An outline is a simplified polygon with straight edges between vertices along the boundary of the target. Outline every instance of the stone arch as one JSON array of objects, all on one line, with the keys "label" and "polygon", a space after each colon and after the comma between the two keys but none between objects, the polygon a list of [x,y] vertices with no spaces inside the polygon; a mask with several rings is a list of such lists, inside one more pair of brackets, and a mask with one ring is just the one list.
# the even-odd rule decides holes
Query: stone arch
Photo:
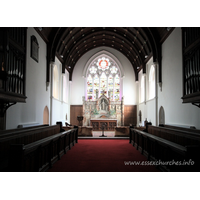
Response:
[{"label": "stone arch", "polygon": [[165,124],[165,112],[163,106],[161,106],[159,110],[159,125],[164,124]]},{"label": "stone arch", "polygon": [[47,106],[45,106],[43,113],[43,124],[49,124],[49,110]]}]

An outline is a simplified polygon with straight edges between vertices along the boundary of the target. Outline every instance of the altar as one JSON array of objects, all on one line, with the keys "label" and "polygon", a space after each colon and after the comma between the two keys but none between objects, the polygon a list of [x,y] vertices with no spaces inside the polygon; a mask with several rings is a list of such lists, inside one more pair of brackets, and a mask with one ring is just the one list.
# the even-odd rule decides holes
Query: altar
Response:
[{"label": "altar", "polygon": [[91,126],[94,128],[91,130],[96,131],[102,131],[102,127],[104,126],[104,131],[112,131],[116,130],[113,128],[117,126],[117,120],[115,119],[91,119],[90,122],[90,126]]},{"label": "altar", "polygon": [[114,127],[121,126],[125,125],[124,124],[124,101],[123,96],[120,102],[120,100],[116,101],[113,101],[108,98],[103,94],[98,99],[93,101],[89,100],[86,101],[84,96],[83,99],[83,126],[91,126],[93,127],[93,131],[102,131],[102,125],[104,125],[104,130],[107,131],[115,131]]}]

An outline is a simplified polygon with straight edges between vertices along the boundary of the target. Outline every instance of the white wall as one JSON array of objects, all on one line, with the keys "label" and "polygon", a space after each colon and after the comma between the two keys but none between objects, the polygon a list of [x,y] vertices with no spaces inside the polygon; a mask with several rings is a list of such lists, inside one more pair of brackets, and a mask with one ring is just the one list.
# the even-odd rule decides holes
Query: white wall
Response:
[{"label": "white wall", "polygon": [[83,71],[86,64],[89,59],[95,54],[100,51],[105,50],[111,53],[116,57],[117,57],[121,64],[124,69],[124,73],[125,77],[123,79],[123,88],[124,104],[127,105],[136,105],[137,101],[135,76],[133,68],[131,64],[127,58],[117,50],[107,47],[100,47],[92,50],[83,55],[79,60],[76,65],[73,72],[71,87],[71,105],[80,105],[83,103],[82,100],[82,96],[85,96],[85,80],[82,76]]},{"label": "white wall", "polygon": [[[63,102],[63,86],[62,88],[63,83],[62,78],[63,80],[62,70],[62,66],[60,61],[56,58],[54,63],[58,68],[59,73],[60,89],[59,94],[60,92],[59,99],[55,99],[52,95],[52,104],[51,122],[52,126],[54,123],[55,125],[57,121],[62,121],[64,126],[65,121],[68,121],[69,123],[70,117],[70,109],[69,98],[68,101],[67,102]],[[67,82],[68,90],[69,92],[69,75],[67,71],[65,69],[65,73],[67,80],[66,78]],[[69,120],[66,120],[66,113],[67,115],[67,119]],[[54,66],[51,66],[51,71],[53,67]],[[69,96],[67,97],[68,99],[69,97]],[[53,75],[52,72],[51,74]],[[53,80],[53,78],[51,79]],[[53,81],[52,82],[53,85]]]},{"label": "white wall", "polygon": [[[50,94],[50,88],[46,92],[46,58],[46,45],[45,43],[33,28],[27,28],[27,52],[26,85],[26,97],[27,95],[26,103],[18,103],[12,106],[7,110],[6,125],[6,129],[15,128],[20,124],[38,123],[43,124],[43,112],[46,105],[50,109],[50,102],[49,98]],[[38,63],[30,57],[30,43],[32,35],[35,35],[39,44],[39,61]]]},{"label": "white wall", "polygon": [[165,113],[165,124],[177,124],[181,125],[194,126],[200,130],[199,118],[200,120],[200,109],[192,104],[183,104],[181,99],[182,95],[182,53],[181,28],[176,28],[163,44],[162,47],[162,91],[158,90],[158,113],[160,107],[163,106]]},{"label": "white wall", "polygon": [[[144,76],[145,80],[145,98],[144,102],[139,102],[138,107],[137,116],[139,115],[139,111],[143,112],[142,113],[142,122],[146,120],[144,119],[147,119],[147,121],[152,123],[152,125],[156,125],[156,98],[154,98],[150,100],[148,98],[149,95],[148,94],[149,90],[148,85],[148,80],[150,68],[153,63],[153,58],[151,58],[146,65],[146,75]],[[140,86],[141,78],[143,74],[143,73],[142,69],[139,73],[139,80],[138,87]],[[139,116],[138,119],[138,125],[144,125],[141,123],[139,123]],[[138,95],[139,97],[139,93],[138,91]]]}]

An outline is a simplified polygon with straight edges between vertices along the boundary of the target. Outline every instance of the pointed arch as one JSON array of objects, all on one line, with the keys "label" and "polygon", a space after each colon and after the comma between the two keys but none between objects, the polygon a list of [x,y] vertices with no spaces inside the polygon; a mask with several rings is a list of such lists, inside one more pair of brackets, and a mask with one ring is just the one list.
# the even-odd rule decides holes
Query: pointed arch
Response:
[{"label": "pointed arch", "polygon": [[87,71],[89,66],[93,61],[99,57],[101,57],[105,56],[109,58],[109,59],[114,61],[119,68],[120,72],[120,77],[123,78],[125,76],[124,71],[124,70],[121,63],[113,54],[108,51],[104,50],[102,50],[95,54],[89,59],[84,67],[82,75],[84,77],[88,76],[87,75]]},{"label": "pointed arch", "polygon": [[122,66],[120,62],[114,55],[107,51],[103,50],[93,55],[87,62],[83,70],[82,76],[84,77],[86,81],[85,96],[85,100],[95,100],[102,95],[105,94],[110,100],[117,101],[121,100],[121,99],[123,95],[123,89],[122,84],[124,75],[124,71]]},{"label": "pointed arch", "polygon": [[45,106],[43,113],[43,124],[49,124],[49,110],[47,106]]},{"label": "pointed arch", "polygon": [[161,106],[159,110],[159,125],[164,124],[165,124],[165,112],[163,106]]}]

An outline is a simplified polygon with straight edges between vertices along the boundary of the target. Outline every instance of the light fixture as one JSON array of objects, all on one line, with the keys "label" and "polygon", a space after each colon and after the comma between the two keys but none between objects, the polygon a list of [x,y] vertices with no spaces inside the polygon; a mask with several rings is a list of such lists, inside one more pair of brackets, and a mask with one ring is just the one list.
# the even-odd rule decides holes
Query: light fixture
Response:
[{"label": "light fixture", "polygon": [[38,27],[39,31],[42,31],[44,29],[42,27]]},{"label": "light fixture", "polygon": [[149,57],[147,56],[149,55],[145,55],[145,58]]},{"label": "light fixture", "polygon": [[72,66],[68,66],[69,70],[71,67]]},{"label": "light fixture", "polygon": [[60,55],[61,58],[63,58],[63,55]]}]

